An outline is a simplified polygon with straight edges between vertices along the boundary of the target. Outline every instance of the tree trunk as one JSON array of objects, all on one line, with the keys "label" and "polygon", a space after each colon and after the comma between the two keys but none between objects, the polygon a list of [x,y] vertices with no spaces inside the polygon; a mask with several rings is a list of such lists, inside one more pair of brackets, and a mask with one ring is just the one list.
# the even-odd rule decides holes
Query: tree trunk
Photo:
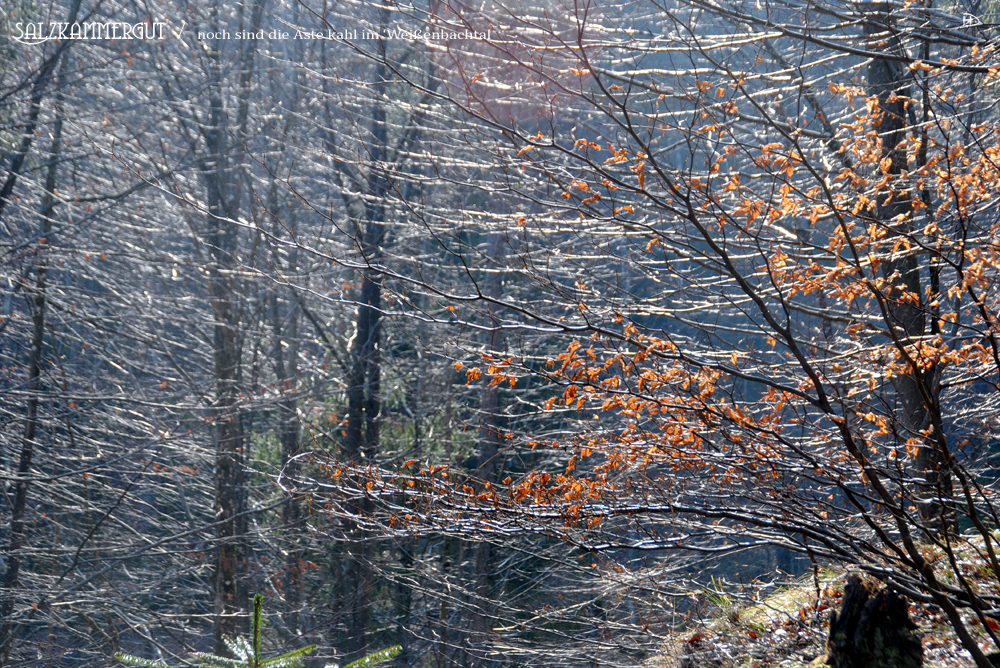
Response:
[{"label": "tree trunk", "polygon": [[[38,134],[36,130],[42,103],[47,88],[58,65],[73,43],[73,40],[64,40],[51,56],[43,63],[39,69],[32,87],[27,121],[24,125],[24,130],[19,148],[12,158],[5,181],[0,189],[0,220],[9,201],[34,139]],[[73,24],[76,20],[83,0],[73,0],[66,23]]]},{"label": "tree trunk", "polygon": [[[238,378],[241,353],[239,334],[239,299],[232,271],[235,267],[236,230],[230,223],[229,193],[223,188],[229,185],[225,173],[219,177],[209,176],[209,244],[212,250],[213,261],[209,269],[213,315],[213,350],[216,391],[213,415],[216,448],[215,515],[217,523],[216,536],[218,546],[215,583],[215,638],[216,654],[225,652],[222,635],[233,636],[237,630],[239,557],[237,517],[243,508],[244,478],[242,455],[243,433],[239,404]],[[221,102],[216,99],[213,103],[213,118],[220,123]],[[212,152],[212,158],[221,163],[226,158],[220,149]],[[220,129],[217,136],[221,142],[224,130]]]},{"label": "tree trunk", "polygon": [[919,634],[916,626],[909,617],[907,601],[895,591],[887,588],[877,593],[855,575],[850,578],[844,594],[840,615],[831,613],[826,663],[832,668],[920,668],[923,664],[923,652]]},{"label": "tree trunk", "polygon": [[[279,403],[279,431],[283,475],[293,480],[297,473],[297,464],[294,458],[299,450],[299,425],[296,396],[298,363],[298,309],[293,300],[289,305],[286,322],[282,321],[278,296],[275,291],[270,296],[273,328],[275,336],[273,358],[277,380],[282,397]],[[295,636],[300,628],[299,612],[302,602],[301,562],[303,555],[300,532],[301,510],[298,500],[292,497],[283,507],[282,514],[284,530],[288,545],[282,582],[285,601],[286,625],[290,633]],[[294,253],[292,253],[289,270],[294,271]],[[285,354],[287,345],[287,359]]]},{"label": "tree trunk", "polygon": [[238,375],[241,356],[239,333],[239,296],[234,273],[238,239],[236,227],[231,223],[239,198],[239,185],[233,176],[228,147],[226,121],[220,93],[217,89],[210,100],[210,127],[206,135],[209,150],[204,166],[208,197],[208,244],[212,255],[209,276],[213,314],[213,346],[215,393],[213,416],[216,453],[215,508],[217,548],[215,582],[215,650],[219,655],[227,652],[221,637],[236,635],[238,619],[239,533],[236,519],[243,508],[243,431],[239,405]]},{"label": "tree trunk", "polygon": [[45,188],[40,209],[40,222],[34,287],[31,295],[32,337],[29,360],[25,422],[18,468],[19,479],[14,486],[14,500],[11,513],[10,539],[6,549],[6,567],[3,578],[3,596],[0,602],[0,642],[4,643],[0,655],[0,666],[7,664],[14,643],[15,624],[12,620],[21,565],[20,551],[25,539],[24,517],[30,483],[27,479],[31,474],[31,465],[36,443],[36,434],[38,423],[38,398],[41,387],[40,375],[44,341],[48,270],[45,250],[52,242],[52,216],[56,204],[54,196],[58,166],[61,152],[63,121],[62,114],[63,95],[60,91],[56,99],[56,117],[49,154],[50,160],[46,174]]},{"label": "tree trunk", "polygon": [[[476,474],[483,484],[495,484],[498,470],[497,461],[501,439],[499,419],[500,405],[499,385],[486,385],[481,398],[478,443],[479,451]],[[472,605],[473,615],[471,629],[474,633],[473,640],[476,647],[485,647],[490,635],[490,576],[492,557],[492,544],[485,539],[475,545],[474,558],[474,591],[476,599]],[[487,252],[490,264],[484,286],[484,294],[493,299],[500,299],[503,290],[501,265],[504,254],[501,234],[495,233],[489,237]],[[503,351],[503,338],[496,306],[487,305],[487,314],[490,328],[486,335],[485,343],[488,354],[496,357]],[[480,651],[471,655],[471,665],[480,666],[488,663]]]},{"label": "tree trunk", "polygon": [[[925,371],[914,368],[908,373],[894,376],[893,380],[902,412],[901,424],[904,438],[914,438],[923,442],[915,459],[915,467],[922,475],[925,481],[917,494],[922,518],[930,531],[945,531],[950,523],[944,501],[951,496],[952,482],[945,465],[948,455],[941,425],[939,371],[933,366]],[[902,63],[885,59],[872,59],[866,68],[869,91],[878,98],[881,116],[873,121],[882,141],[881,155],[890,175],[897,176],[907,167],[906,152],[898,146],[906,139],[906,115],[905,102],[909,97],[907,73]],[[924,335],[926,306],[921,283],[918,255],[888,253],[881,263],[882,276],[891,281],[884,294],[891,334],[898,347],[909,345]],[[883,193],[878,196],[877,217],[890,231],[884,246],[891,248],[893,239],[913,233],[912,207],[909,198],[897,197],[887,203],[888,195]],[[893,29],[890,5],[880,2],[872,3],[864,31],[876,50],[897,54],[903,49]],[[933,435],[924,435],[933,427]]]},{"label": "tree trunk", "polygon": [[[376,267],[381,261],[385,230],[385,198],[389,186],[382,172],[386,151],[386,121],[384,104],[379,99],[374,106],[371,126],[373,139],[370,148],[371,161],[364,210],[366,219],[362,230],[359,225],[357,242],[365,263],[371,267],[362,271],[362,282],[355,337],[352,342],[348,394],[348,419],[345,455],[357,464],[362,460],[373,462],[379,452],[381,397],[380,339],[381,325],[381,277]],[[357,658],[367,651],[367,638],[374,582],[371,561],[374,555],[374,545],[354,526],[355,538],[352,542],[352,567],[355,584],[351,604],[348,661]],[[386,71],[383,64],[376,67],[375,90],[381,92],[385,87]],[[362,501],[356,511],[364,513],[368,503]],[[380,39],[377,46],[384,53],[384,45]]]},{"label": "tree trunk", "polygon": [[[218,655],[228,653],[221,637],[236,636],[240,617],[239,582],[243,557],[242,538],[246,530],[245,437],[240,410],[240,367],[242,348],[240,321],[241,287],[236,272],[239,243],[236,219],[241,200],[243,160],[232,155],[242,151],[246,135],[256,41],[249,39],[240,55],[239,97],[235,128],[231,128],[222,96],[223,65],[218,40],[211,47],[210,67],[214,84],[210,94],[208,124],[205,132],[206,156],[202,163],[208,203],[208,244],[212,258],[208,275],[213,314],[213,350],[216,391],[213,414],[216,451],[215,507],[217,551],[215,581],[215,650]],[[264,0],[260,0],[252,6],[251,32],[256,33],[262,23]],[[217,34],[220,21],[217,7],[212,8],[212,18]]]}]

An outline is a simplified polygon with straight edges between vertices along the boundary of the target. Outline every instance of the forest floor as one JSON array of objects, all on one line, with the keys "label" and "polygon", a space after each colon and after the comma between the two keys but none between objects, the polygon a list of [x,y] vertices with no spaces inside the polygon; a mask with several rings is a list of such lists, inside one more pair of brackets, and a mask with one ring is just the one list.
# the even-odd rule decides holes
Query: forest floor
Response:
[{"label": "forest floor", "polygon": [[[742,601],[739,597],[723,593],[727,588],[719,585],[706,594],[712,611],[701,624],[690,624],[685,631],[676,633],[664,645],[660,653],[646,662],[647,668],[825,668],[825,648],[831,610],[839,610],[849,572],[822,570],[790,582],[758,601]],[[920,603],[910,603],[910,616],[922,632],[925,668],[953,668],[975,666],[969,654],[961,645],[939,607]],[[977,556],[958,560],[959,567],[978,587],[1000,593],[1000,584]],[[973,613],[965,611],[963,615],[970,630],[979,637],[984,652],[994,651],[987,635]]]}]

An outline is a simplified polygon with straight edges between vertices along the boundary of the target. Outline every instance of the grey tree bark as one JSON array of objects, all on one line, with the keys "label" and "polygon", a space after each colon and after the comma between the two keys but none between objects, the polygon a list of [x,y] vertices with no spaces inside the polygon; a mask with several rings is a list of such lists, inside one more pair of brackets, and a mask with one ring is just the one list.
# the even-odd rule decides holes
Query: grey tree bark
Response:
[{"label": "grey tree bark", "polygon": [[[0,640],[3,644],[0,654],[0,666],[6,664],[15,641],[16,628],[12,618],[17,595],[17,589],[22,559],[20,554],[25,538],[25,517],[32,463],[36,442],[39,397],[42,389],[41,372],[45,338],[48,273],[46,247],[52,243],[53,215],[57,203],[54,196],[62,146],[63,116],[63,95],[61,89],[55,100],[56,115],[49,152],[49,160],[39,214],[40,222],[37,242],[34,284],[31,293],[32,340],[29,355],[27,387],[28,398],[26,404],[24,428],[17,472],[20,479],[15,482],[9,541],[5,549],[6,567],[3,578],[3,589],[0,601]],[[34,108],[31,124],[36,121],[38,109]],[[18,171],[12,168],[8,183]],[[27,149],[22,145],[21,158]],[[0,208],[5,200],[0,196]]]},{"label": "grey tree bark", "polygon": [[[952,493],[951,477],[947,469],[948,445],[942,428],[939,373],[935,364],[923,370],[909,358],[906,349],[927,333],[926,317],[928,306],[921,279],[919,257],[916,253],[893,253],[882,261],[881,273],[891,284],[883,296],[890,333],[900,351],[909,360],[910,372],[893,378],[901,408],[904,436],[922,441],[913,465],[925,478],[920,515],[931,531],[943,532],[951,522],[946,504]],[[881,153],[884,164],[888,163],[887,173],[898,177],[907,166],[906,150],[902,147],[908,129],[906,103],[909,96],[908,74],[902,63],[896,60],[874,58],[869,62],[866,73],[869,90],[879,101],[880,118],[877,128],[882,144]],[[895,32],[891,6],[887,3],[872,3],[864,32],[874,46],[894,55],[906,54]],[[875,216],[890,232],[889,239],[909,237],[913,234],[912,205],[907,197],[889,198],[883,195],[879,199]]]}]

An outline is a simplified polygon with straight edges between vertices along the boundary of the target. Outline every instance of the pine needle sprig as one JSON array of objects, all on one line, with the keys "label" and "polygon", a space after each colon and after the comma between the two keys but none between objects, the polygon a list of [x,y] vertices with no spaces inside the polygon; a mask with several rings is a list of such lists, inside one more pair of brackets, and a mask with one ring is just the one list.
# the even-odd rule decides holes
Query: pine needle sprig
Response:
[{"label": "pine needle sprig", "polygon": [[[223,642],[235,658],[224,657],[208,653],[193,653],[186,663],[201,668],[300,668],[304,657],[316,650],[317,645],[310,645],[273,657],[261,658],[261,649],[263,596],[257,593],[253,600],[253,610],[251,616],[251,636],[249,641],[242,637],[232,638],[223,636]],[[403,650],[399,644],[368,655],[349,664],[343,668],[369,668],[397,656]],[[168,663],[158,660],[151,660],[118,651],[113,658],[126,665],[141,668],[171,668]]]},{"label": "pine needle sprig", "polygon": [[388,660],[396,656],[401,653],[402,649],[400,645],[397,645],[375,652],[353,662],[343,668],[369,668],[377,664]]},{"label": "pine needle sprig", "polygon": [[171,668],[165,662],[157,660],[151,660],[120,652],[115,654],[114,658],[125,665],[143,668]]},{"label": "pine needle sprig", "polygon": [[[312,645],[297,649],[278,656],[262,659],[261,652],[262,618],[263,596],[259,594],[254,596],[251,620],[251,636],[249,641],[242,637],[233,638],[223,637],[223,642],[235,658],[224,657],[208,653],[193,653],[185,663],[202,668],[300,668],[303,662],[303,657],[316,650],[317,646]],[[140,668],[171,668],[168,663],[158,660],[151,660],[118,651],[113,657],[124,665]],[[355,668],[366,668],[374,663],[365,663]],[[366,657],[358,661],[364,661],[371,657]]]}]

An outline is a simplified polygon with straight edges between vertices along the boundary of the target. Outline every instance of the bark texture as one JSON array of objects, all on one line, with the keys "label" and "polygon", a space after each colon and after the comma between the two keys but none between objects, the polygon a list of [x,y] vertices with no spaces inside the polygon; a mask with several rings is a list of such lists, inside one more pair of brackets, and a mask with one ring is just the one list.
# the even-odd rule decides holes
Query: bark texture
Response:
[{"label": "bark texture", "polygon": [[923,664],[923,651],[919,633],[916,626],[909,617],[907,601],[890,587],[877,592],[857,576],[852,576],[846,588],[840,613],[831,613],[829,638],[827,644],[828,655],[826,663],[832,668],[920,668]]},{"label": "bark texture", "polygon": [[[951,496],[952,484],[946,465],[949,458],[948,445],[943,432],[940,405],[940,371],[934,363],[922,369],[911,363],[911,372],[894,376],[893,382],[901,410],[901,437],[921,441],[915,460],[915,469],[923,475],[923,489],[919,491],[921,517],[930,531],[940,533],[951,521],[946,502]],[[907,167],[907,157],[903,145],[907,138],[906,101],[910,96],[908,72],[900,61],[876,58],[869,62],[866,73],[869,92],[879,101],[871,121],[881,140],[881,168],[886,174],[898,177]],[[921,279],[919,254],[891,252],[882,259],[881,272],[887,283],[883,296],[890,333],[901,355],[911,355],[906,348],[926,335],[928,306]],[[914,221],[911,201],[908,196],[880,193],[877,198],[875,217],[889,231],[888,240],[912,237]],[[889,3],[871,3],[865,34],[873,48],[893,55],[908,56],[898,37]],[[932,271],[930,300],[935,299],[938,287]]]}]

